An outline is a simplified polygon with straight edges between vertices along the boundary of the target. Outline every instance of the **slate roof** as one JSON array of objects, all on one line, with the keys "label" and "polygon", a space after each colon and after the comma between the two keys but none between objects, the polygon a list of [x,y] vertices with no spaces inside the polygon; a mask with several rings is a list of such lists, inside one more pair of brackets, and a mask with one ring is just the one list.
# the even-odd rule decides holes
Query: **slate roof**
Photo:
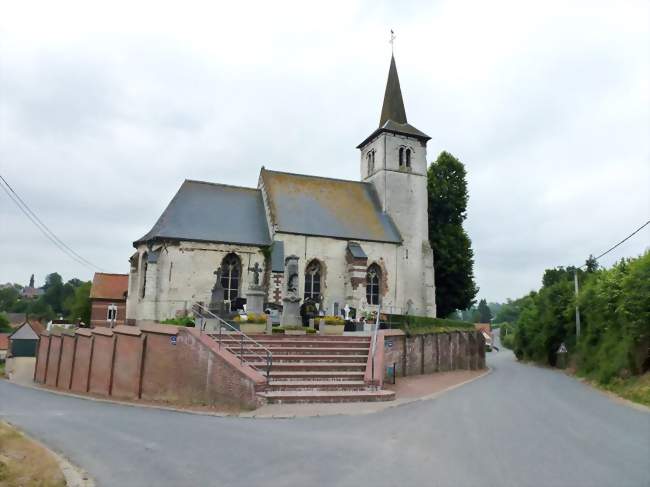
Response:
[{"label": "slate roof", "polygon": [[271,268],[272,272],[284,272],[284,259],[285,261],[284,252],[284,241],[274,241],[273,244],[271,254]]},{"label": "slate roof", "polygon": [[424,142],[432,138],[408,123],[407,119],[398,75],[394,56],[392,56],[389,71],[382,109],[380,117],[379,127],[356,148],[360,148],[381,133],[386,132],[411,136]]},{"label": "slate roof", "polygon": [[26,321],[12,332],[9,336],[10,340],[21,339],[38,339],[42,332],[45,331],[45,327],[39,322],[33,321]]},{"label": "slate roof", "polygon": [[264,207],[260,190],[198,181],[185,180],[176,194],[150,232],[134,242],[134,246],[144,242],[160,239],[218,242],[263,246],[269,245],[271,241],[269,236]]},{"label": "slate roof", "polygon": [[379,199],[374,187],[369,183],[271,171],[262,168],[261,178],[267,198],[272,222],[279,232],[356,240],[401,243],[401,237],[397,228],[391,218],[381,210]]},{"label": "slate roof", "polygon": [[93,279],[90,294],[90,299],[106,299],[118,301],[124,301],[128,288],[128,274],[95,273]]}]

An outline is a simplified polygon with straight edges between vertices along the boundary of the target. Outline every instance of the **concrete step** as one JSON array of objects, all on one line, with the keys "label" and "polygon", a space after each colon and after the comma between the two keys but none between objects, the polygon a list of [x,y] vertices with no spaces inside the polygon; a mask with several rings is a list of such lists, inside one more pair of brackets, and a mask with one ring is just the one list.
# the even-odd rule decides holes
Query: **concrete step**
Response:
[{"label": "concrete step", "polygon": [[[258,345],[252,342],[248,342],[244,341],[243,347],[260,348],[260,345],[267,348],[272,349],[276,347],[281,348],[301,347],[306,348],[320,347],[327,348],[343,348],[368,349],[370,344],[366,342],[352,341],[339,341],[317,340],[307,340],[265,341],[261,341]],[[239,340],[224,339],[220,343],[224,346],[235,348],[239,348],[241,344]]]},{"label": "concrete step", "polygon": [[[344,362],[276,362],[274,359],[271,371],[354,371],[365,372],[366,367],[366,363]],[[257,368],[262,369],[266,367],[266,362],[251,362],[250,365]]]},{"label": "concrete step", "polygon": [[[276,347],[274,346],[269,348],[274,356],[289,355],[297,354],[302,355],[312,354],[317,355],[325,354],[332,355],[351,356],[360,355],[367,356],[369,352],[368,347],[360,348],[348,348],[340,347],[336,348],[324,347]],[[255,353],[265,352],[262,348],[244,347],[244,352]],[[239,354],[239,347],[228,347],[228,350],[232,353]]]},{"label": "concrete step", "polygon": [[298,390],[317,390],[321,391],[326,390],[365,390],[367,386],[363,380],[278,380],[272,379],[269,384],[267,391]]},{"label": "concrete step", "polygon": [[314,380],[364,380],[365,371],[344,371],[320,370],[316,371],[292,370],[277,370],[273,367],[270,373],[271,380],[295,380],[299,381]]},{"label": "concrete step", "polygon": [[[277,354],[273,353],[273,364],[288,362],[326,362],[361,363],[366,364],[368,355],[346,355],[336,354],[332,355],[328,354]],[[244,353],[243,356],[246,361],[256,362],[260,360],[260,355],[248,354]]]},{"label": "concrete step", "polygon": [[[263,335],[247,335],[243,337],[244,341],[250,341],[263,342],[267,343],[272,342],[276,343],[285,342],[301,341],[308,340],[314,342],[322,341],[337,342],[354,342],[370,344],[372,338],[366,337],[327,335],[310,334],[296,335],[275,334],[271,335],[261,334]],[[240,341],[243,336],[233,333],[225,333],[220,336],[222,340]],[[213,333],[206,334],[214,339],[219,339],[219,334]]]},{"label": "concrete step", "polygon": [[387,401],[394,400],[396,394],[392,391],[380,390],[374,391],[370,390],[352,391],[302,391],[270,391],[257,394],[270,403],[325,403],[348,402],[358,402]]}]

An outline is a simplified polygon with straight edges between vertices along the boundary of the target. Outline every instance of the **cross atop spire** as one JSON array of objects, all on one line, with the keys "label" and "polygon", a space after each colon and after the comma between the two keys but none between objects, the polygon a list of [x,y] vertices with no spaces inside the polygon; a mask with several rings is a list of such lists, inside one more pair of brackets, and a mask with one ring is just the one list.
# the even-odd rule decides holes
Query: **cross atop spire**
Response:
[{"label": "cross atop spire", "polygon": [[407,123],[404,105],[394,56],[391,54],[391,60],[386,88],[381,114],[379,126],[381,127],[389,120],[401,124]]}]

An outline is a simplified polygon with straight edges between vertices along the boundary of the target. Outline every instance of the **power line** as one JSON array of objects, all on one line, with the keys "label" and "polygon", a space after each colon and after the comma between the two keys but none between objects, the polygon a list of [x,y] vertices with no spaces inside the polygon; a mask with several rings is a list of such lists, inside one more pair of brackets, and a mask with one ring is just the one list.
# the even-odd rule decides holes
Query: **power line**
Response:
[{"label": "power line", "polygon": [[100,267],[87,260],[72,249],[55,234],[31,209],[17,193],[1,174],[0,179],[5,185],[0,185],[10,198],[37,228],[56,246],[67,255],[78,263],[92,269],[102,270]]},{"label": "power line", "polygon": [[[615,249],[623,243],[628,240],[644,228],[650,224],[650,220],[648,220],[648,221],[622,240],[609,249],[593,259],[596,260],[596,261],[610,252]],[[584,264],[577,269],[579,269],[586,266],[586,264]]]}]

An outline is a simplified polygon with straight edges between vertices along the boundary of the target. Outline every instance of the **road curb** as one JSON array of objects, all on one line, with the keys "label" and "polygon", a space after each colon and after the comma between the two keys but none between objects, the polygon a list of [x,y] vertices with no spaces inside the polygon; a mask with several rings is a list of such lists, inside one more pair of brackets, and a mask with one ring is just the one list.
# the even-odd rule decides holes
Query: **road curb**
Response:
[{"label": "road curb", "polygon": [[421,401],[433,400],[446,393],[482,378],[492,373],[492,369],[488,367],[482,374],[462,382],[425,396],[405,399],[398,399],[394,401],[382,403],[368,403],[376,406],[372,409],[348,412],[341,412],[306,414],[255,414],[255,410],[241,413],[231,413],[195,410],[152,404],[129,402],[82,395],[48,388],[36,385],[6,381],[12,384],[26,388],[79,399],[91,401],[145,409],[154,409],[188,414],[226,418],[257,419],[290,419],[316,417],[347,416],[355,416],[373,414]]}]

